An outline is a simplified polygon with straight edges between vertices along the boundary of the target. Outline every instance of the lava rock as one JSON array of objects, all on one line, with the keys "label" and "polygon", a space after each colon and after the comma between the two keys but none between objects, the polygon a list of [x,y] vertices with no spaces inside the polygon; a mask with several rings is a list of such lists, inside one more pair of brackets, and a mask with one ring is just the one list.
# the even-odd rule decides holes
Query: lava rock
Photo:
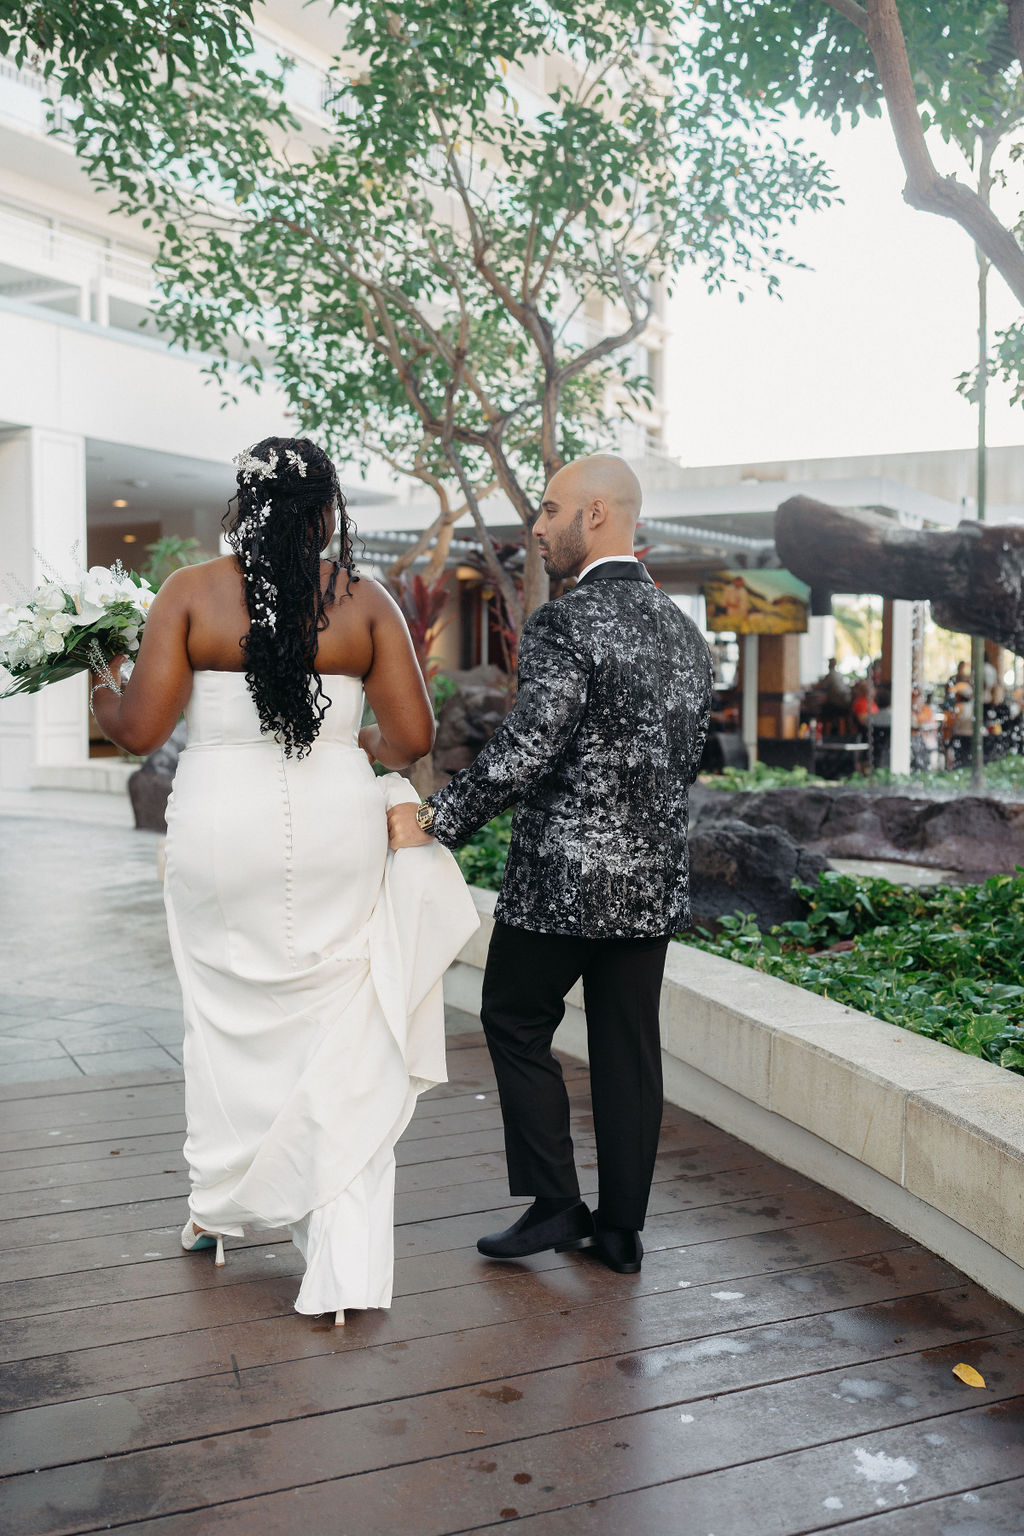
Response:
[{"label": "lava rock", "polygon": [[134,814],[136,829],[167,833],[166,810],[179,757],[186,743],[186,731],[184,722],[180,721],[168,741],[148,756],[140,768],[128,779],[128,790]]},{"label": "lava rock", "polygon": [[434,768],[450,775],[471,764],[507,713],[512,701],[508,675],[496,667],[488,665],[452,674],[458,689],[443,705],[439,715],[433,754]]},{"label": "lava rock", "polygon": [[702,786],[693,799],[693,811],[698,827],[740,820],[753,827],[776,827],[816,852],[830,857],[901,862],[954,870],[966,877],[981,879],[993,874],[1010,873],[1024,862],[1024,803],[983,796],[932,797],[841,788],[810,787],[731,793]]},{"label": "lava rock", "polygon": [[702,819],[692,830],[689,838],[691,899],[695,925],[713,927],[721,917],[740,912],[753,913],[760,929],[803,917],[805,906],[791,889],[794,879],[811,885],[829,868],[826,858],[801,846],[789,833],[776,826],[753,826],[739,819]]}]

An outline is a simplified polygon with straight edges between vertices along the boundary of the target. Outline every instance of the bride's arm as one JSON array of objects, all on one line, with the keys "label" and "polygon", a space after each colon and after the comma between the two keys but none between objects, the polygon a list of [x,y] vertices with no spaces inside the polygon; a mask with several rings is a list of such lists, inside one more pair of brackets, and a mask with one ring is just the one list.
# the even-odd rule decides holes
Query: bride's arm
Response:
[{"label": "bride's arm", "polygon": [[366,694],[377,724],[360,731],[360,744],[388,769],[403,770],[431,750],[435,729],[433,710],[405,621],[396,603],[378,583],[360,582],[372,607],[370,618],[373,660],[363,680]]},{"label": "bride's arm", "polygon": [[189,611],[187,599],[189,571],[181,570],[166,579],[149,610],[135,667],[121,695],[102,685],[104,679],[94,673],[90,680],[93,713],[106,736],[123,750],[141,756],[158,749],[171,734],[190,695],[193,677],[187,650]]}]

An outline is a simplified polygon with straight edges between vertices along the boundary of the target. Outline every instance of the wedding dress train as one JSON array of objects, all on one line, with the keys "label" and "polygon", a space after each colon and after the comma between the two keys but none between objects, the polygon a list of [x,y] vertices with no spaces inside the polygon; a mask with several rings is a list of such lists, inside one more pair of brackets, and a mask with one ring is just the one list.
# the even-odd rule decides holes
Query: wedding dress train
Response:
[{"label": "wedding dress train", "polygon": [[441,976],[479,922],[453,857],[438,844],[388,853],[387,804],[418,797],[398,775],[376,778],[356,740],[364,700],[360,680],[337,676],[322,679],[332,703],[308,757],[288,759],[273,738],[263,736],[243,674],[197,672],[186,716],[189,743],[179,762],[168,817],[165,897],[171,946],[184,1000],[187,1141],[192,1217],[200,1227],[239,1237],[246,1226],[288,1228],[307,1265],[295,1306],[302,1313],[389,1306],[392,1292],[395,1143],[410,1119],[418,1093],[446,1079]]}]

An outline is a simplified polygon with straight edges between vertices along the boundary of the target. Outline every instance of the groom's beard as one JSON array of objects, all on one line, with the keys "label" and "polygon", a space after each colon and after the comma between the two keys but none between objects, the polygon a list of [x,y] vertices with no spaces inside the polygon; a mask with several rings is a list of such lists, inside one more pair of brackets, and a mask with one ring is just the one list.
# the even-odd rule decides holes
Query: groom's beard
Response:
[{"label": "groom's beard", "polygon": [[553,580],[564,580],[577,575],[586,562],[587,550],[582,530],[583,508],[579,508],[567,529],[557,538],[549,538],[547,553],[542,555],[545,571]]}]

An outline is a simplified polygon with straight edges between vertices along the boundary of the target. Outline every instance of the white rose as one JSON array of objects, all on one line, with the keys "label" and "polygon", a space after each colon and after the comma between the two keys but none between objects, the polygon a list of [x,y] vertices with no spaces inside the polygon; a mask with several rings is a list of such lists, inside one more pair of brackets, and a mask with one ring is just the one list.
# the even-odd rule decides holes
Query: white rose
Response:
[{"label": "white rose", "polygon": [[64,638],[60,633],[51,629],[44,632],[42,636],[42,642],[48,654],[52,655],[63,651],[64,647]]},{"label": "white rose", "polygon": [[49,621],[48,628],[61,635],[66,635],[74,626],[74,616],[64,612],[60,612],[53,615]]},{"label": "white rose", "polygon": [[41,643],[33,643],[25,648],[21,659],[23,663],[31,665],[36,665],[42,662],[45,658],[46,653]]},{"label": "white rose", "polygon": [[55,583],[47,582],[40,585],[33,595],[33,607],[46,614],[64,611],[66,601],[65,592]]}]

